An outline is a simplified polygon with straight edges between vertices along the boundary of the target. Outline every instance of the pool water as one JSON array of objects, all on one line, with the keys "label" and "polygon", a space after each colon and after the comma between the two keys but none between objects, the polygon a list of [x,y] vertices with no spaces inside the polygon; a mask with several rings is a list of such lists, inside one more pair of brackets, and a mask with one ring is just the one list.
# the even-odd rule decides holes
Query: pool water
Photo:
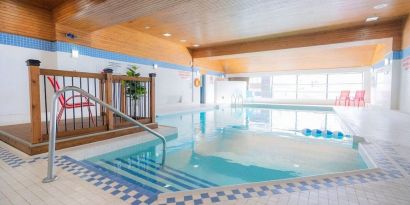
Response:
[{"label": "pool water", "polygon": [[[147,143],[133,146],[113,152],[84,160],[97,167],[125,177],[158,192],[166,192],[264,181],[334,173],[362,169],[367,169],[366,165],[353,145],[353,140],[342,129],[337,117],[331,108],[289,108],[285,107],[273,109],[264,107],[246,107],[242,108],[224,108],[204,112],[177,114],[158,117],[158,124],[178,127],[178,136],[168,141],[167,150],[166,167],[160,170],[161,154],[161,145],[158,140]],[[328,136],[306,136],[305,129],[343,133],[344,137]]]}]

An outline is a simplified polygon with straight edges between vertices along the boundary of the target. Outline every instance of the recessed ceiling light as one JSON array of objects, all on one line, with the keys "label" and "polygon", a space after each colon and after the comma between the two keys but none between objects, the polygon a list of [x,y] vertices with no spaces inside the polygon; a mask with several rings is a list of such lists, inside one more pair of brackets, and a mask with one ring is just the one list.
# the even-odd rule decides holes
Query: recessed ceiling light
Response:
[{"label": "recessed ceiling light", "polygon": [[184,43],[188,41],[184,39],[182,39],[181,38],[180,42]]},{"label": "recessed ceiling light", "polygon": [[164,33],[163,36],[168,37],[172,36],[172,34],[170,33]]},{"label": "recessed ceiling light", "polygon": [[380,18],[378,16],[374,16],[372,17],[368,17],[366,20],[366,22],[371,22],[376,21]]},{"label": "recessed ceiling light", "polygon": [[373,8],[377,10],[382,9],[387,7],[389,5],[387,3],[383,3],[378,5],[377,5],[373,7]]},{"label": "recessed ceiling light", "polygon": [[194,44],[193,47],[199,47],[201,45],[197,44]]},{"label": "recessed ceiling light", "polygon": [[150,29],[152,27],[148,26],[143,27],[146,29]]}]

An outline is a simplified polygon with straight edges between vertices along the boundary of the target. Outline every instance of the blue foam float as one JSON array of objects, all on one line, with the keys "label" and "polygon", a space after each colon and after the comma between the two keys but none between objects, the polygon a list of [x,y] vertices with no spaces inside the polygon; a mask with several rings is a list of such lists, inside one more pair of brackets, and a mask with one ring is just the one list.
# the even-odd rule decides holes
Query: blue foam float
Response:
[{"label": "blue foam float", "polygon": [[341,139],[345,136],[344,135],[343,133],[339,131],[335,131],[334,133],[333,131],[333,138],[337,139]]},{"label": "blue foam float", "polygon": [[317,129],[313,129],[315,130],[312,130],[312,136],[318,137],[322,136],[322,131]]},{"label": "blue foam float", "polygon": [[309,136],[312,135],[312,130],[308,129],[303,129],[302,132],[305,136]]},{"label": "blue foam float", "polygon": [[330,130],[326,130],[322,132],[326,135],[323,136],[326,138],[332,138],[333,136],[333,132],[329,131]]}]

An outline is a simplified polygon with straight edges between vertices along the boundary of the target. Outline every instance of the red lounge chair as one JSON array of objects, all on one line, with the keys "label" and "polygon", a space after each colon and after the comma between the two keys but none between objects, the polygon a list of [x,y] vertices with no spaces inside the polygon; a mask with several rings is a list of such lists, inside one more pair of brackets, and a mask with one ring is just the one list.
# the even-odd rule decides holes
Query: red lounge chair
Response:
[{"label": "red lounge chair", "polygon": [[357,107],[362,106],[364,107],[365,105],[365,100],[364,98],[365,94],[365,90],[360,90],[356,91],[354,98],[350,99],[350,105],[357,106]]},{"label": "red lounge chair", "polygon": [[[87,97],[80,95],[74,95],[65,100],[65,98],[63,94],[62,94],[58,97],[61,106],[57,118],[58,125],[60,121],[63,113],[65,109],[73,109],[77,108],[86,107],[88,108],[89,116],[90,117],[93,124],[95,127],[95,124],[91,110],[90,106],[96,106],[92,103],[91,103]],[[60,87],[59,83],[50,76],[47,76],[48,79],[55,91],[59,91]],[[84,98],[85,100],[78,102],[75,103],[70,103],[71,99],[74,102],[74,98]]]},{"label": "red lounge chair", "polygon": [[349,106],[350,95],[350,91],[346,90],[345,90],[341,91],[341,92],[339,97],[336,97],[335,104],[335,106],[339,106],[341,105],[345,106]]}]

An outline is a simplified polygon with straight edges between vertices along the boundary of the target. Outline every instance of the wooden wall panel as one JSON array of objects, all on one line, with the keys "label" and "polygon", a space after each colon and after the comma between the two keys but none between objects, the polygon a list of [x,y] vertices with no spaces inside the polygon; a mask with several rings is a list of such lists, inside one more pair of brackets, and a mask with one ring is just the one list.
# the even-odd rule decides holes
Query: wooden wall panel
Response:
[{"label": "wooden wall panel", "polygon": [[372,59],[372,63],[373,65],[379,62],[384,59],[387,54],[391,52],[392,52],[391,46],[390,46],[383,44],[378,44],[375,49],[374,52]]},{"label": "wooden wall panel", "polygon": [[211,70],[220,72],[224,72],[224,69],[220,61],[221,60],[217,60],[201,59],[194,59],[194,66],[196,67],[200,67],[201,70],[205,70],[206,71],[202,71],[206,73],[207,70]]},{"label": "wooden wall panel", "polygon": [[[187,48],[181,45],[156,37],[119,25],[110,27],[89,33],[78,30],[62,25],[56,25],[57,32],[56,36],[57,40],[74,43],[104,50],[126,54],[133,56],[147,58],[186,66],[190,66],[191,56]],[[72,32],[78,37],[73,40],[66,38],[64,34],[68,32]]]},{"label": "wooden wall panel", "polygon": [[4,32],[43,39],[48,40],[55,40],[55,33],[54,24],[52,20],[52,15],[51,11],[20,2],[8,0],[0,0],[0,32]]}]

